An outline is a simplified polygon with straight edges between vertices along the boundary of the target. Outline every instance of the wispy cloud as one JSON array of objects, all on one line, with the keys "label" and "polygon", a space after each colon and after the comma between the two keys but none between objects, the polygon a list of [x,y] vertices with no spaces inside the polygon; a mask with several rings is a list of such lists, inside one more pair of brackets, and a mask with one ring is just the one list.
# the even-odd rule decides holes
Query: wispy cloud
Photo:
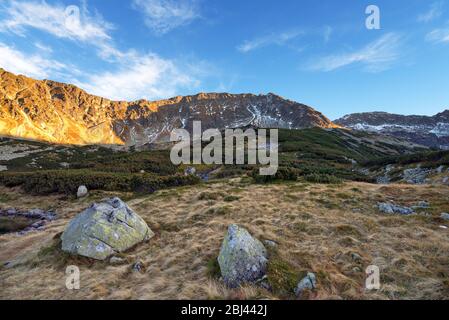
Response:
[{"label": "wispy cloud", "polygon": [[176,28],[190,24],[194,20],[200,17],[198,0],[133,0],[133,7],[143,12],[145,19],[145,24],[156,34],[162,35]]},{"label": "wispy cloud", "polygon": [[442,15],[443,7],[443,1],[438,1],[440,2],[436,2],[432,3],[428,11],[424,13],[419,15],[417,19],[420,22],[429,22],[436,19]]},{"label": "wispy cloud", "polygon": [[112,25],[104,21],[102,17],[98,15],[91,15],[85,5],[81,8],[74,6],[65,7],[57,4],[51,5],[44,1],[30,0],[26,1],[6,0],[0,7],[6,18],[0,22],[0,30],[4,32],[9,31],[23,36],[28,28],[38,29],[60,38],[64,38],[93,44],[111,39],[108,31],[112,29]]},{"label": "wispy cloud", "polygon": [[330,40],[331,36],[333,32],[333,28],[329,26],[326,26],[324,29],[323,34],[323,38],[325,43],[328,43]]},{"label": "wispy cloud", "polygon": [[68,70],[67,66],[64,64],[55,60],[46,58],[38,54],[25,54],[5,44],[0,42],[0,66],[6,70],[12,72],[38,78],[47,78],[56,72]]},{"label": "wispy cloud", "polygon": [[352,52],[334,55],[325,56],[310,64],[310,69],[315,70],[329,72],[353,64],[359,64],[363,66],[366,71],[373,72],[379,72],[388,69],[400,56],[400,47],[401,37],[395,33],[388,33],[358,50]]},{"label": "wispy cloud", "polygon": [[431,42],[438,43],[445,43],[449,42],[449,27],[445,27],[447,28],[442,28],[436,29],[428,33],[426,37],[426,40]]},{"label": "wispy cloud", "polygon": [[290,41],[305,33],[300,30],[291,30],[279,33],[274,33],[253,39],[254,40],[248,40],[243,43],[237,47],[238,51],[245,53],[264,47],[272,45],[276,45],[281,46],[286,44]]}]

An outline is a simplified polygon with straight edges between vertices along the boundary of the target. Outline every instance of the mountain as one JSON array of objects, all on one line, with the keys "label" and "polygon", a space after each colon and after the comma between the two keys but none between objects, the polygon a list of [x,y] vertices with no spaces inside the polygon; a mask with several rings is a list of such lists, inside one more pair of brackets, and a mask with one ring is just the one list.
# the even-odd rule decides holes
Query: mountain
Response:
[{"label": "mountain", "polygon": [[148,143],[168,141],[171,130],[175,128],[191,129],[193,120],[201,120],[203,130],[210,128],[224,129],[251,125],[259,127],[293,128],[298,129],[314,127],[330,128],[337,127],[326,117],[312,108],[270,93],[265,95],[216,93],[201,93],[194,96],[179,96],[167,100],[153,101],[140,100],[132,102],[114,101],[92,95],[73,85],[47,80],[36,80],[20,75],[15,75],[0,68],[0,135],[64,144],[113,144],[140,145]]},{"label": "mountain", "polygon": [[409,116],[393,114],[382,112],[354,113],[343,117],[335,121],[336,124],[356,130],[374,132],[391,135],[399,138],[403,138],[415,143],[435,148],[445,149],[449,149],[449,110],[446,110],[433,116],[421,116],[413,115]]}]

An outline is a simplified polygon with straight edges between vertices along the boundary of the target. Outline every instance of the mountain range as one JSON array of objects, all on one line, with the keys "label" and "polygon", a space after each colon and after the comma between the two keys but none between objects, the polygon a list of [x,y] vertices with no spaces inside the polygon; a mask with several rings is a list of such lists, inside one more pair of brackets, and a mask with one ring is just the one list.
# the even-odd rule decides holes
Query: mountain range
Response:
[{"label": "mountain range", "polygon": [[347,115],[333,122],[320,112],[306,105],[286,99],[272,93],[264,95],[217,93],[202,93],[191,96],[178,96],[170,99],[155,101],[139,100],[130,102],[124,101],[114,101],[90,94],[73,85],[47,80],[37,80],[21,75],[16,75],[0,68],[0,135],[60,144],[113,144],[130,146],[169,141],[170,133],[175,128],[192,129],[193,120],[202,120],[202,130],[210,128],[224,129],[250,126],[271,128],[300,129],[318,127],[327,129],[340,127],[389,135],[429,147],[445,149],[449,149],[449,109],[432,117],[424,116],[407,116],[378,112],[358,113]]},{"label": "mountain range", "polygon": [[271,93],[266,95],[215,93],[202,93],[192,96],[179,96],[167,100],[153,101],[140,100],[132,102],[114,101],[89,94],[73,85],[47,80],[36,80],[20,75],[15,75],[0,68],[0,135],[31,139],[63,144],[114,144],[139,145],[156,142],[165,142],[169,140],[170,132],[175,128],[191,129],[194,120],[201,120],[203,130],[210,128],[220,129],[242,127],[250,125],[259,127],[300,129],[314,127],[330,128],[337,127],[327,117],[310,107],[281,97]]},{"label": "mountain range", "polygon": [[344,127],[356,130],[380,133],[390,135],[410,141],[415,143],[434,148],[443,149],[449,149],[449,110],[446,110],[433,116],[422,116],[412,115],[408,116],[404,115],[392,114],[384,112],[378,112],[356,113],[345,116],[335,121],[335,123]]}]

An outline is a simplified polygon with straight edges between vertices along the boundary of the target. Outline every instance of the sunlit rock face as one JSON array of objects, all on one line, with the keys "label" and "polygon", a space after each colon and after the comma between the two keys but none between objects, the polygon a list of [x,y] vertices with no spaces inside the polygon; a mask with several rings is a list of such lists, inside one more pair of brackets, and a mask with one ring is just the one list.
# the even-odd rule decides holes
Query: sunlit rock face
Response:
[{"label": "sunlit rock face", "polygon": [[75,86],[47,80],[40,81],[22,76],[17,76],[0,68],[0,135],[31,139],[64,144],[113,144],[142,145],[148,143],[168,141],[172,130],[176,128],[191,129],[194,120],[201,120],[203,129],[214,128],[222,129],[249,126],[247,125],[269,128],[307,128],[314,127],[331,128],[338,127],[322,114],[305,105],[285,99],[274,94],[260,95],[247,94],[203,93],[194,96],[176,97],[167,100],[153,101],[140,100],[132,102],[114,101],[89,94]]},{"label": "sunlit rock face", "polygon": [[405,139],[415,143],[431,147],[443,149],[449,149],[449,110],[446,110],[433,116],[418,116],[414,115],[410,116],[392,114],[384,112],[376,112],[358,113],[347,115],[335,121],[339,125],[361,131],[375,132],[395,136],[399,138]]}]

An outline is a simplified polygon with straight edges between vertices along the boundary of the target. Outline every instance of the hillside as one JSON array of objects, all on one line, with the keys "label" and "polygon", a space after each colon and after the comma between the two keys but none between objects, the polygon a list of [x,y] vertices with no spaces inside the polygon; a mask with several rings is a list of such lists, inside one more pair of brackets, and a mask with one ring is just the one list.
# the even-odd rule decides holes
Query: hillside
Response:
[{"label": "hillside", "polygon": [[[2,282],[0,299],[294,299],[293,290],[300,276],[307,272],[315,272],[317,279],[317,289],[306,299],[447,299],[449,292],[449,279],[447,253],[449,249],[448,230],[439,227],[446,222],[439,218],[440,212],[449,211],[448,187],[436,186],[429,192],[429,186],[392,185],[386,186],[353,182],[329,185],[294,182],[281,184],[255,185],[244,179],[237,178],[190,187],[157,192],[152,195],[136,197],[129,193],[93,191],[89,197],[80,200],[58,196],[34,196],[9,189],[1,188],[0,207],[28,209],[39,207],[54,210],[59,218],[46,226],[44,230],[20,235],[13,233],[0,235],[0,278]],[[112,195],[122,197],[142,217],[156,234],[154,238],[120,255],[122,262],[115,264],[70,256],[61,251],[58,236],[64,229],[68,221],[93,202]],[[229,289],[220,281],[215,262],[227,227],[232,222],[245,227],[259,239],[277,242],[277,255],[270,260],[269,281],[275,285],[272,292],[255,285],[246,285],[238,289]],[[414,215],[404,216],[381,213],[375,208],[378,201],[390,201],[411,207],[420,201],[428,201],[432,207]],[[65,287],[65,268],[68,264],[80,266],[82,290],[69,291]],[[380,266],[382,290],[365,291],[365,268],[369,265]],[[141,272],[132,271],[132,265],[139,260],[145,268]]]}]

